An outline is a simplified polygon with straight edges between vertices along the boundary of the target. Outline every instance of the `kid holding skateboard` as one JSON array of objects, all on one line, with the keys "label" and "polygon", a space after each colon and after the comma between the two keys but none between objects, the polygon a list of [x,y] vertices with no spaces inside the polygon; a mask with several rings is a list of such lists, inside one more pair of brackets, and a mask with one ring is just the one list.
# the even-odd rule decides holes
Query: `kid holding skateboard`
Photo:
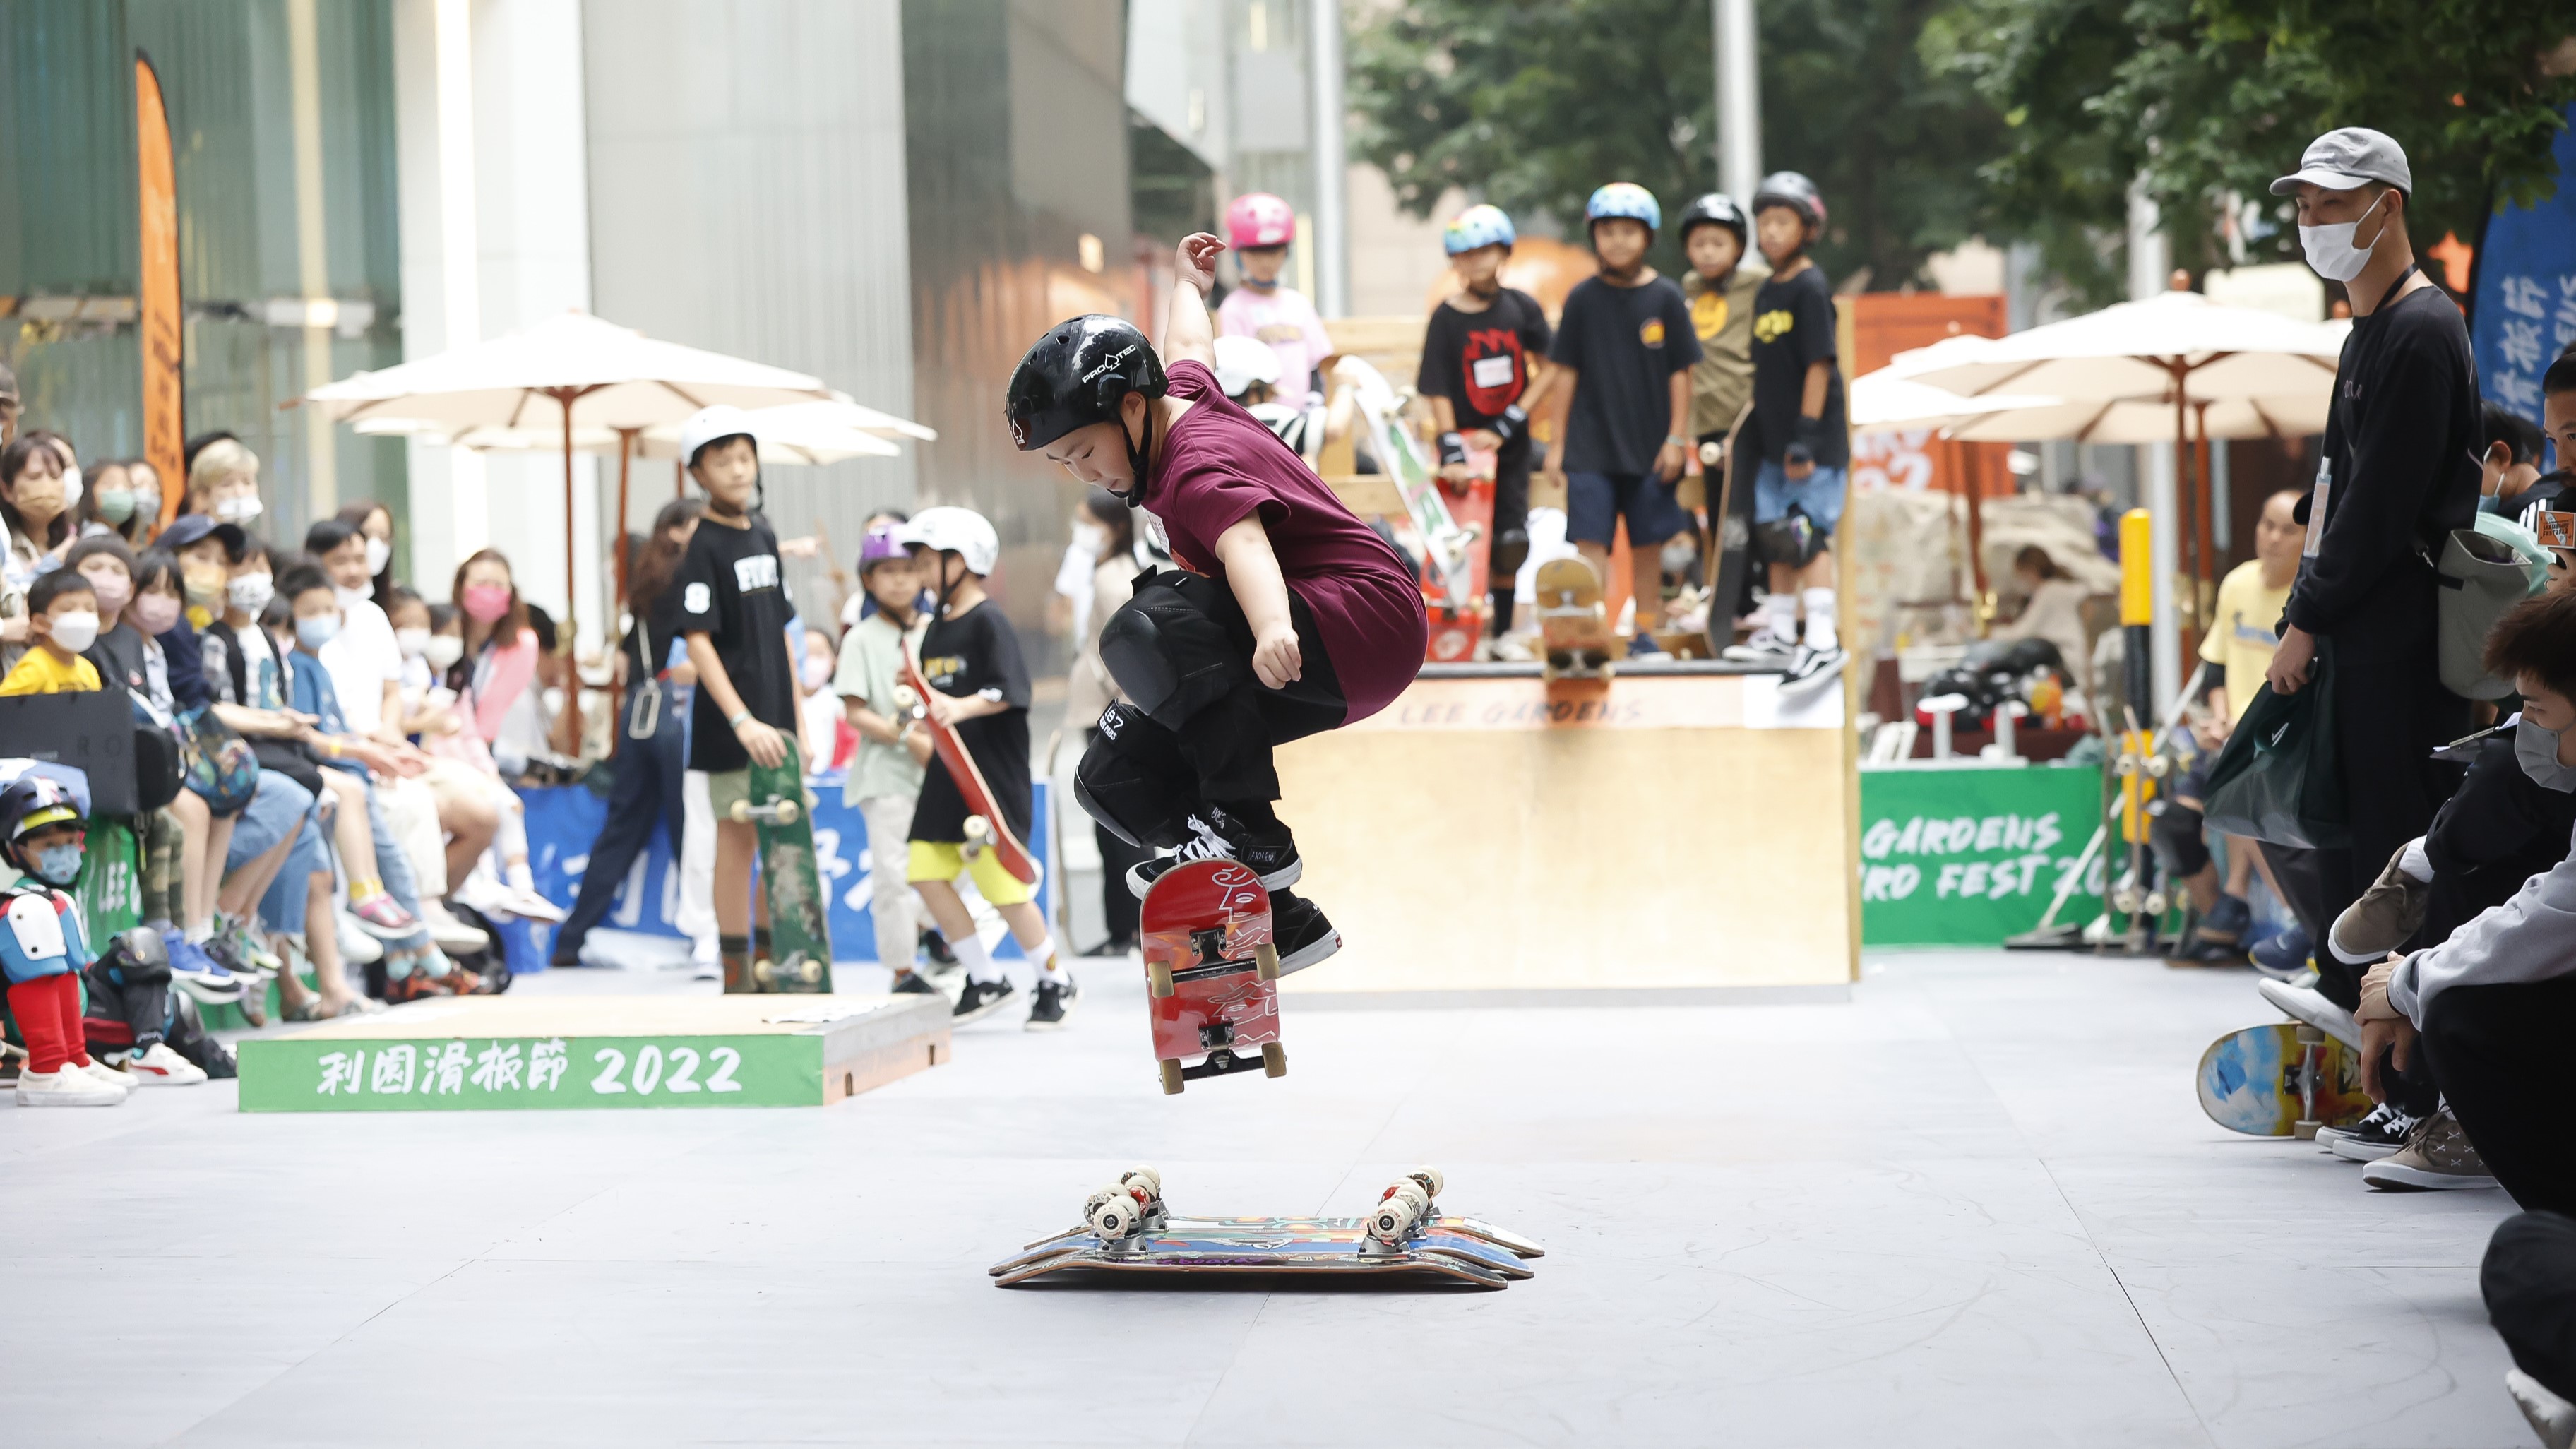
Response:
[{"label": "kid holding skateboard", "polygon": [[[1747,645],[1728,648],[1726,657],[1751,662],[1786,662],[1789,687],[1816,686],[1838,674],[1845,660],[1836,629],[1830,533],[1843,512],[1849,453],[1843,386],[1838,369],[1832,292],[1824,273],[1804,253],[1824,224],[1827,209],[1811,180],[1796,172],[1778,172],[1764,179],[1754,201],[1756,236],[1773,272],[1756,293],[1753,324],[1754,412],[1742,443],[1760,462],[1755,474],[1755,544],[1769,571],[1763,625]],[[1807,616],[1802,640],[1797,623],[1802,601]]]},{"label": "kid holding skateboard", "polygon": [[1540,304],[1530,294],[1501,285],[1499,273],[1517,238],[1509,217],[1495,206],[1479,204],[1461,213],[1445,230],[1444,244],[1462,289],[1437,307],[1427,326],[1417,386],[1433,410],[1443,477],[1464,481],[1469,447],[1495,452],[1495,504],[1489,539],[1488,588],[1492,612],[1491,635],[1501,638],[1511,628],[1517,574],[1529,551],[1527,524],[1533,446],[1521,397],[1533,392],[1532,360],[1543,368],[1551,333]]},{"label": "kid holding skateboard", "polygon": [[1617,181],[1597,189],[1587,204],[1587,220],[1600,271],[1569,292],[1549,357],[1557,367],[1525,405],[1534,411],[1550,387],[1571,386],[1564,445],[1549,467],[1565,479],[1569,540],[1604,578],[1618,521],[1625,515],[1630,545],[1636,633],[1629,647],[1630,656],[1661,654],[1650,631],[1661,610],[1661,545],[1687,525],[1674,493],[1685,464],[1692,399],[1690,372],[1703,355],[1682,290],[1643,262],[1662,220],[1658,201],[1641,186]]},{"label": "kid holding skateboard", "polygon": [[875,606],[844,633],[831,689],[840,697],[846,719],[860,738],[844,784],[844,802],[861,811],[870,853],[871,909],[879,960],[895,973],[894,992],[919,993],[935,990],[913,970],[918,946],[913,893],[905,870],[896,869],[898,841],[908,840],[932,742],[895,700],[905,648],[919,640],[927,618],[918,610],[919,576],[897,526],[880,525],[867,530],[857,562],[859,585]]},{"label": "kid holding skateboard", "polygon": [[1228,295],[1216,313],[1219,334],[1254,338],[1272,348],[1280,366],[1275,386],[1278,400],[1300,409],[1318,401],[1315,379],[1331,361],[1333,346],[1313,303],[1296,289],[1282,285],[1280,280],[1296,225],[1293,210],[1282,198],[1266,193],[1251,193],[1237,198],[1227,209],[1226,220],[1230,245],[1236,250],[1242,285]]},{"label": "kid holding skateboard", "polygon": [[[921,703],[934,721],[950,730],[975,764],[1014,838],[1027,841],[1033,810],[1027,715],[1032,689],[1015,632],[982,584],[998,562],[999,537],[988,520],[965,508],[937,507],[921,511],[895,537],[910,549],[936,608],[919,642],[918,669],[932,691]],[[993,848],[966,857],[968,805],[954,778],[944,768],[925,772],[911,821],[907,875],[968,975],[952,1013],[956,1025],[980,1020],[1005,1006],[1016,990],[991,959],[953,882],[970,874],[981,896],[997,910],[1039,974],[1027,1030],[1060,1029],[1078,998],[1078,986],[1061,964],[1042,913],[1034,903],[1035,886],[1009,873]],[[928,990],[925,983],[897,989]]]},{"label": "kid holding skateboard", "polygon": [[749,992],[755,942],[749,880],[758,845],[756,824],[731,818],[733,803],[749,800],[749,766],[778,767],[798,724],[796,680],[785,633],[794,609],[781,572],[775,535],[760,512],[757,442],[747,415],[737,408],[721,405],[701,410],[683,426],[680,452],[690,474],[707,493],[707,510],[690,539],[674,582],[681,591],[679,624],[696,677],[687,768],[707,772],[709,802],[715,823],[714,902],[725,991]]},{"label": "kid holding skateboard", "polygon": [[[1752,469],[1739,473],[1724,448],[1753,391],[1751,348],[1756,292],[1770,274],[1766,266],[1745,260],[1751,242],[1748,217],[1732,198],[1713,191],[1690,203],[1679,219],[1682,246],[1692,268],[1681,280],[1703,356],[1693,369],[1690,431],[1698,443],[1711,543],[1707,580],[1713,588],[1721,582],[1719,562],[1730,548],[1744,548],[1742,539],[1729,539],[1721,510],[1728,506],[1730,478],[1748,490],[1752,485]],[[1731,638],[1730,622],[1751,603],[1750,578],[1734,597],[1710,600],[1710,617],[1721,639]]]},{"label": "kid holding skateboard", "polygon": [[1185,859],[1237,859],[1272,891],[1275,941],[1286,972],[1317,963],[1337,950],[1340,938],[1316,906],[1288,891],[1303,871],[1292,835],[1271,808],[1280,793],[1273,747],[1369,716],[1393,701],[1417,674],[1428,642],[1423,599],[1413,570],[1274,435],[1222,393],[1212,369],[1213,335],[1204,300],[1223,241],[1202,233],[1181,243],[1163,339],[1171,370],[1132,323],[1098,314],[1058,324],[1028,351],[1010,383],[1004,408],[1016,442],[1149,514],[1181,569],[1147,572],[1102,629],[1100,657],[1127,699],[1108,706],[1076,772],[1077,797],[1093,817],[1131,843],[1177,852],[1131,869],[1128,882],[1140,897],[1163,872]]}]

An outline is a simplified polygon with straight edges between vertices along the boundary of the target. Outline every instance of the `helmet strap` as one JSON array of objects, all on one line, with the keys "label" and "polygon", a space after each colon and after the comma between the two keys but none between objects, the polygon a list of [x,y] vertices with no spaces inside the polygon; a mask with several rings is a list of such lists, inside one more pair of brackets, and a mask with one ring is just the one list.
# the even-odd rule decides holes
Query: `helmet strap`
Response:
[{"label": "helmet strap", "polygon": [[1126,447],[1131,470],[1131,485],[1121,500],[1131,509],[1140,507],[1146,490],[1155,426],[1154,400],[1147,397],[1145,422],[1142,439],[1130,433],[1123,415],[1123,398],[1119,424]]}]

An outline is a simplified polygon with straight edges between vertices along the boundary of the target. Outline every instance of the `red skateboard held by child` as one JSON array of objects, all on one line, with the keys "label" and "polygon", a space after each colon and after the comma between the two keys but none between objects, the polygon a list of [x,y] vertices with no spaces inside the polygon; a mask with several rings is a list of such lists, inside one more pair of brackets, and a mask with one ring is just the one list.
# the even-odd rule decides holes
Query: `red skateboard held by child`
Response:
[{"label": "red skateboard held by child", "polygon": [[965,848],[969,855],[981,848],[992,848],[1006,871],[1021,882],[1035,885],[1039,878],[1039,865],[1013,832],[975,762],[953,730],[940,723],[925,706],[931,690],[921,672],[910,644],[904,650],[897,702],[928,732],[934,751],[964,799],[968,813]]},{"label": "red skateboard held by child", "polygon": [[[1141,905],[1140,936],[1148,976],[1153,1044],[1166,1094],[1178,1094],[1187,1080],[1240,1073],[1258,1064],[1267,1077],[1284,1076],[1287,1062],[1279,1038],[1276,978],[1279,972],[1269,895],[1253,870],[1235,861],[1207,860],[1178,865],[1156,880]],[[1196,1066],[1183,1064],[1191,1057],[1204,1057]]]}]

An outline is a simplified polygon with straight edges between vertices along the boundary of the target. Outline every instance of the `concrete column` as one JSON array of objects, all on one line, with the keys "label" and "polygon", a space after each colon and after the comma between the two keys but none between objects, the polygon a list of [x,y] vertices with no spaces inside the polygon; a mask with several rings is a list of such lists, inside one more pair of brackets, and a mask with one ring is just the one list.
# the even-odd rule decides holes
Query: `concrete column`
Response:
[{"label": "concrete column", "polygon": [[1313,216],[1317,309],[1326,317],[1347,316],[1349,310],[1347,195],[1347,155],[1345,137],[1343,22],[1339,0],[1308,0],[1309,34],[1308,56],[1315,193]]},{"label": "concrete column", "polygon": [[1758,31],[1754,0],[1712,0],[1712,21],[1716,71],[1717,156],[1723,189],[1740,203],[1749,203],[1763,175],[1758,67]]}]

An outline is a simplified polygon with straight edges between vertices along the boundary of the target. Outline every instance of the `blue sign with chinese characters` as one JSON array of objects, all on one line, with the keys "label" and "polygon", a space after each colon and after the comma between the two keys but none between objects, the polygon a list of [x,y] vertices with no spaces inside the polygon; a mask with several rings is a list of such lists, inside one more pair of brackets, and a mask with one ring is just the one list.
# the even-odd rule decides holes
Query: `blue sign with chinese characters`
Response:
[{"label": "blue sign with chinese characters", "polygon": [[2489,220],[2479,249],[2474,305],[2473,343],[2483,397],[2538,424],[2542,416],[2541,377],[2552,359],[2576,341],[2576,106],[2571,106],[2569,126],[2560,131],[2554,148],[2559,181],[2554,195],[2534,207],[2501,209]]}]

